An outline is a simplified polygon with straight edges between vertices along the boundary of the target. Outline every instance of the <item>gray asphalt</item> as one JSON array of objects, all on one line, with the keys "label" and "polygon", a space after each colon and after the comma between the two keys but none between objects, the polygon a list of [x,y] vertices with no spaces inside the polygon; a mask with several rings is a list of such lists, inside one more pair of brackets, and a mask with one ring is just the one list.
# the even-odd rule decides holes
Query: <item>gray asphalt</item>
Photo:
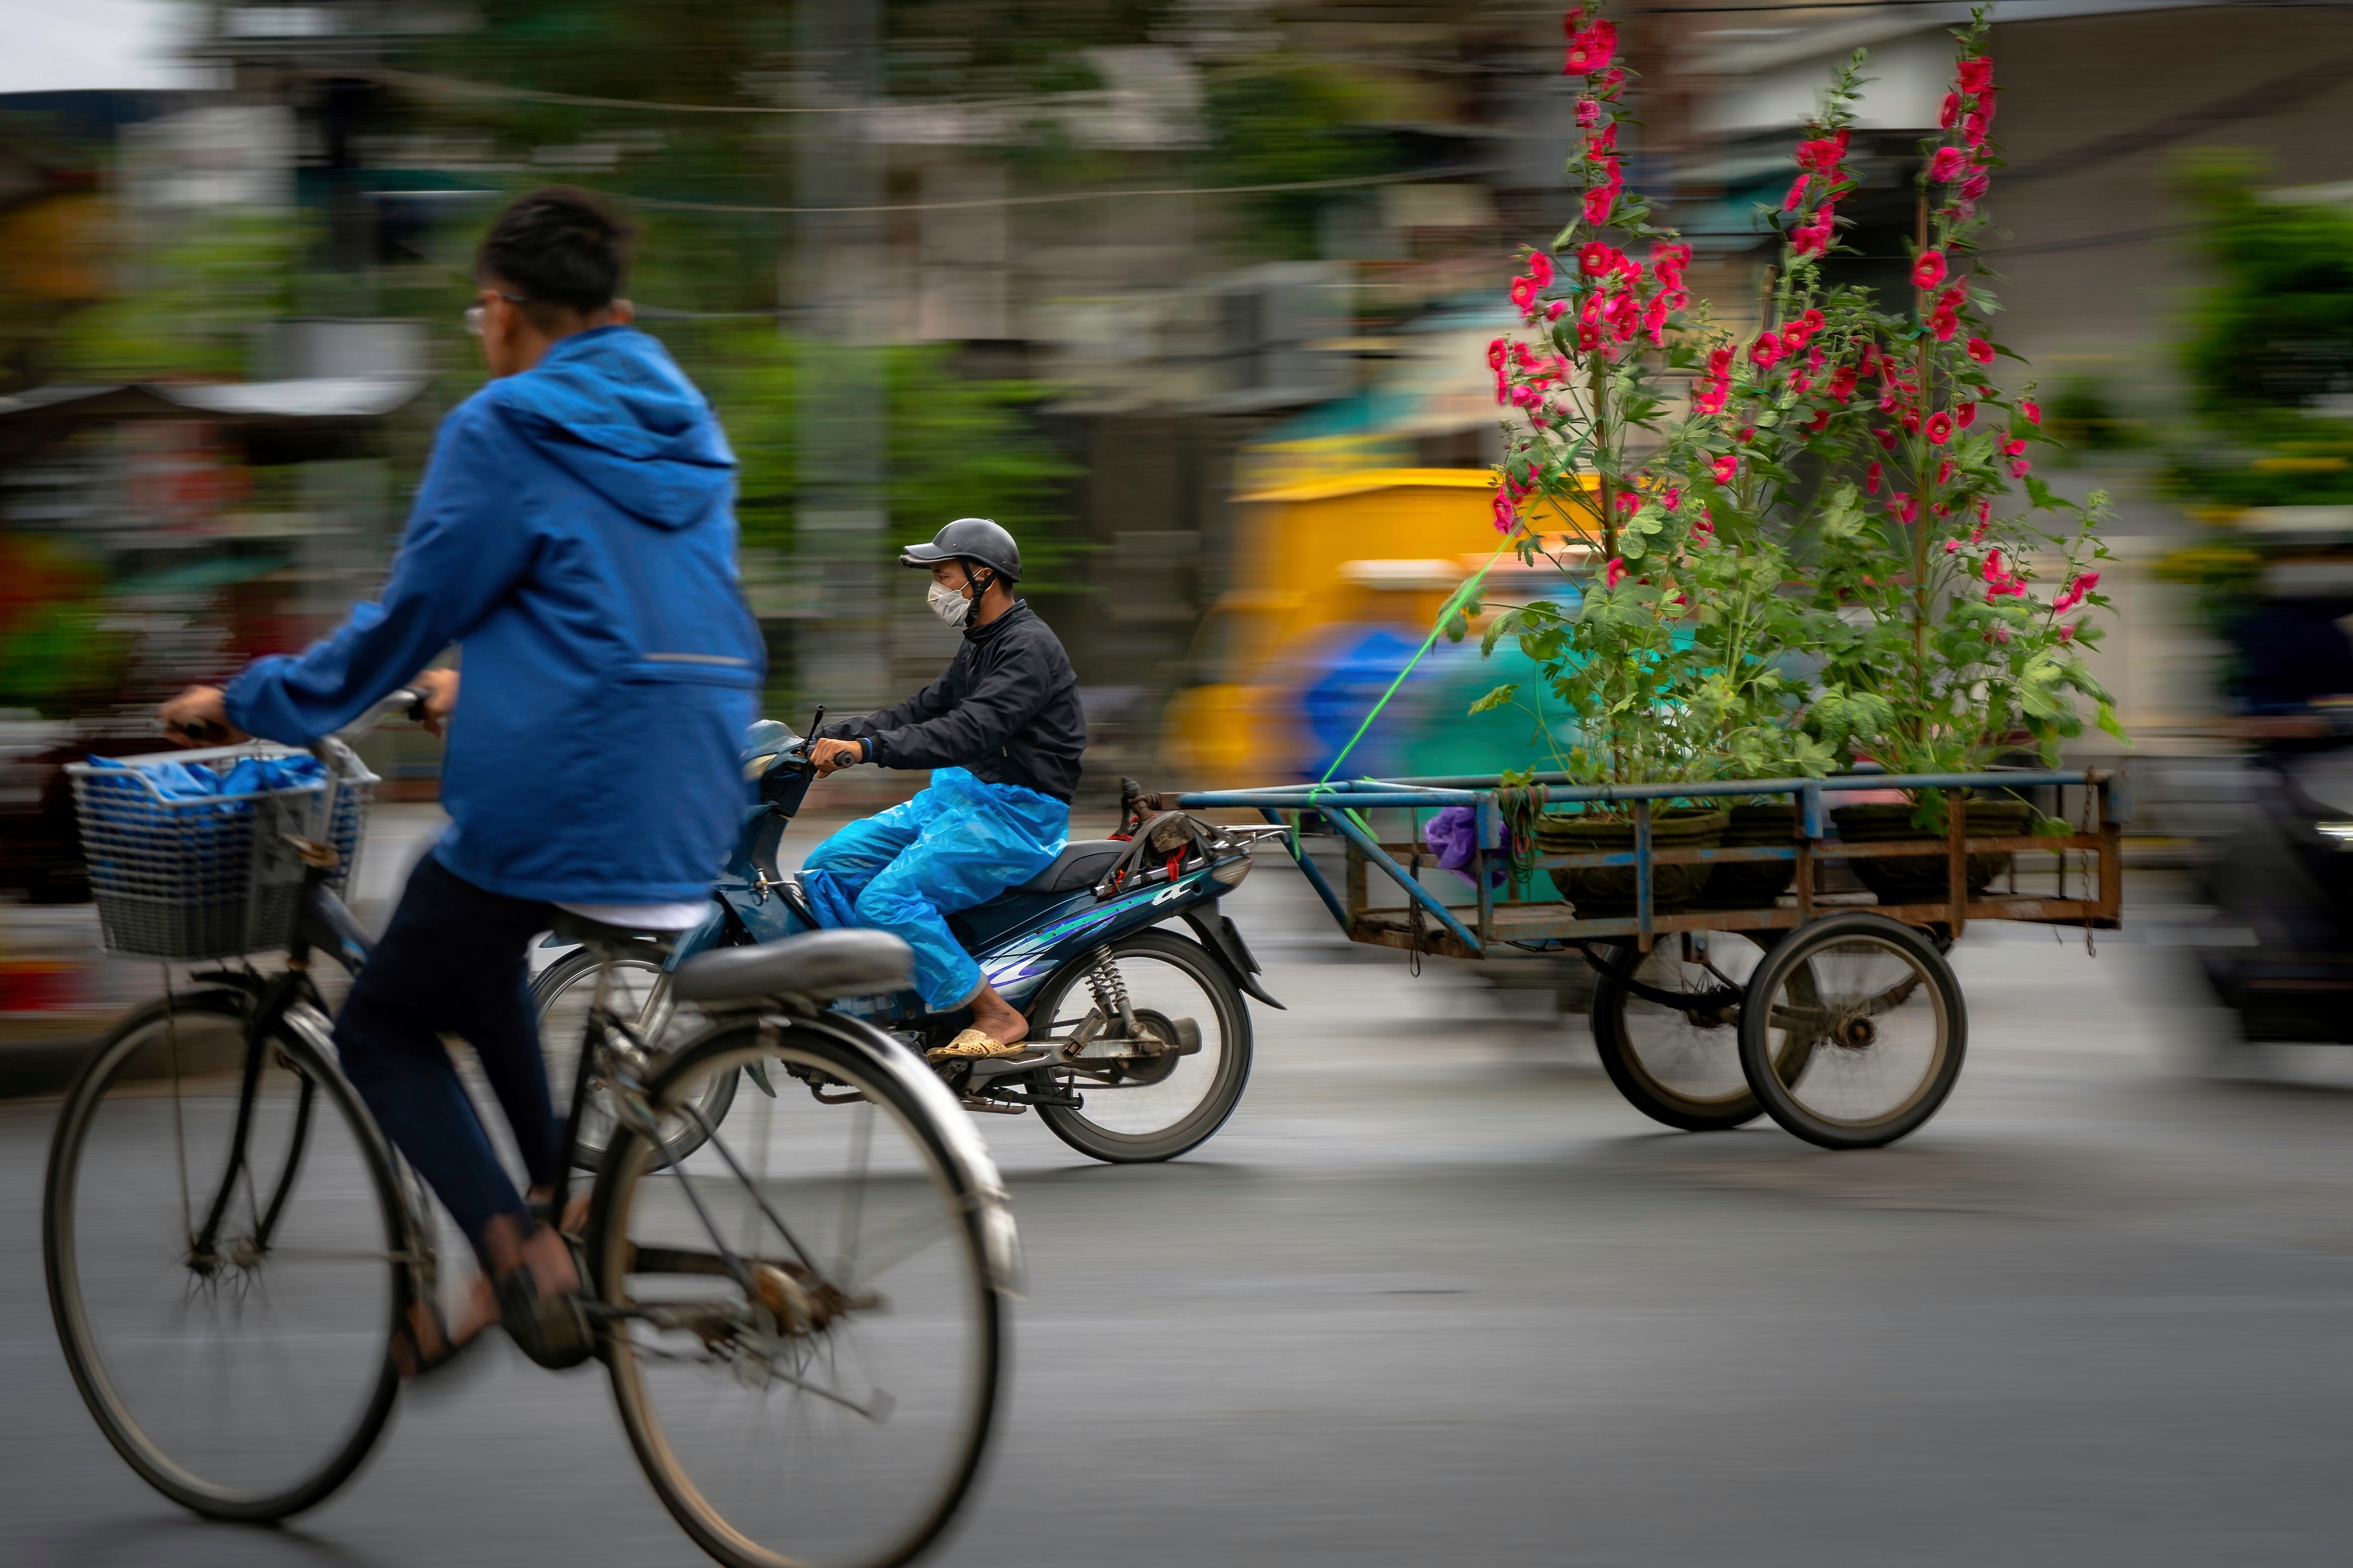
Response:
[{"label": "gray asphalt", "polygon": [[[1259,1068],[1240,1111],[1212,1143],[1167,1167],[1096,1167],[1024,1119],[985,1119],[1012,1188],[1030,1268],[1006,1416],[979,1494],[937,1561],[957,1564],[1901,1563],[2301,1563],[2343,1560],[2353,1508],[2342,1478],[2353,1425],[2353,1068],[2336,1053],[2220,1054],[2171,910],[2147,910],[2088,958],[2080,934],[1984,927],[1956,952],[1972,1011],[1969,1065],[1942,1117],[1897,1149],[1831,1155],[1771,1127],[1700,1137],[1658,1129],[1616,1099],[1582,1032],[1463,974],[1340,943],[1290,875],[1262,870],[1229,904],[1290,1011],[1257,1010]],[[639,1478],[596,1374],[544,1375],[512,1361],[449,1396],[405,1408],[373,1461],[342,1494],[287,1529],[202,1524],[145,1490],[106,1447],[78,1400],[52,1338],[40,1273],[37,1199],[51,1107],[19,1102],[0,1121],[0,1563],[687,1565],[701,1561]]]}]

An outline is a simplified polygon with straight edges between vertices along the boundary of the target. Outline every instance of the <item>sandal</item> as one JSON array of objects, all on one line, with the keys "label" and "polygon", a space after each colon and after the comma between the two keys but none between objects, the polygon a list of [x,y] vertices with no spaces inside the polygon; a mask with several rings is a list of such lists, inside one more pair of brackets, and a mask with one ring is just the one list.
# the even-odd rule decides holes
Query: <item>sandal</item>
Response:
[{"label": "sandal", "polygon": [[[474,1341],[455,1342],[437,1300],[428,1294],[413,1300],[394,1328],[388,1349],[402,1382],[412,1383],[453,1363]],[[429,1324],[434,1348],[428,1349],[419,1327]]]},{"label": "sandal", "polygon": [[506,1333],[531,1361],[546,1369],[561,1370],[581,1364],[593,1355],[594,1342],[577,1290],[543,1298],[527,1262],[492,1283]]},{"label": "sandal", "polygon": [[925,1053],[927,1060],[934,1062],[1018,1056],[1030,1047],[1024,1042],[1003,1043],[976,1028],[966,1027],[947,1045],[932,1048]]}]

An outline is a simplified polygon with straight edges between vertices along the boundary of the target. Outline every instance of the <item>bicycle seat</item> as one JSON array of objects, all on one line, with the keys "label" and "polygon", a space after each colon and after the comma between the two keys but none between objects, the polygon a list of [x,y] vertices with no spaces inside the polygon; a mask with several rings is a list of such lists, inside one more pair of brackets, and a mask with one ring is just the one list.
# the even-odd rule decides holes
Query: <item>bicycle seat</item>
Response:
[{"label": "bicycle seat", "polygon": [[707,1003],[743,1002],[787,993],[826,1002],[840,996],[875,994],[906,988],[913,981],[913,952],[903,939],[886,931],[846,929],[807,932],[762,945],[716,949],[691,957],[675,971],[674,994],[680,1000]]},{"label": "bicycle seat", "polygon": [[667,955],[681,931],[653,931],[611,925],[575,912],[558,909],[553,917],[552,929],[557,935],[591,945],[616,948],[651,947]]}]

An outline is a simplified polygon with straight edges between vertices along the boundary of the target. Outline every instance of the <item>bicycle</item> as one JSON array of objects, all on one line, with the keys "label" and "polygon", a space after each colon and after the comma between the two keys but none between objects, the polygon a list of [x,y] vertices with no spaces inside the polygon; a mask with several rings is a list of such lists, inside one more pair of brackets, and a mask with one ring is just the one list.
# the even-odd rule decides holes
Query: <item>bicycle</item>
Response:
[{"label": "bicycle", "polygon": [[[901,1045],[827,1002],[905,984],[911,956],[887,933],[843,931],[702,956],[677,968],[672,984],[708,1020],[675,1050],[650,1050],[599,986],[588,1010],[566,1131],[577,1131],[592,1081],[613,1116],[577,1253],[587,1313],[632,1447],[662,1503],[702,1550],[729,1565],[886,1568],[912,1558],[944,1530],[975,1479],[993,1420],[1018,1247],[999,1178],[970,1122],[935,1076]],[[49,1156],[43,1248],[53,1313],[76,1384],[108,1439],[150,1486],[204,1517],[280,1520],[319,1503],[354,1474],[389,1420],[398,1394],[390,1338],[438,1277],[427,1199],[339,1069],[311,962],[322,952],[356,973],[369,942],[336,891],[353,858],[373,779],[339,738],[311,746],[326,782],[237,798],[209,797],[156,843],[208,870],[176,917],[137,902],[115,872],[151,874],[103,826],[114,794],[158,816],[112,768],[76,774],[111,948],[195,962],[283,947],[283,970],[214,967],[125,1017],[95,1050],[67,1094]],[[566,916],[562,928],[614,968],[668,940]],[[702,1108],[712,1081],[743,1073],[765,1092],[722,1138]],[[258,745],[171,754],[198,766],[292,751]],[[566,1174],[548,1210],[565,1213]]]}]

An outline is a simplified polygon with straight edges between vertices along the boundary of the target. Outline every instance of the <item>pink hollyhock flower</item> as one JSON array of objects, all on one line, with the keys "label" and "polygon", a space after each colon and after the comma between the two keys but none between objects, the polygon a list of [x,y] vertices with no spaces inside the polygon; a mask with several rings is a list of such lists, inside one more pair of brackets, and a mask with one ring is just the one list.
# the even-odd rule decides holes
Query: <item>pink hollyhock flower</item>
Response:
[{"label": "pink hollyhock flower", "polygon": [[1965,205],[1983,199],[1989,190],[1990,177],[1985,171],[1980,170],[1963,182],[1957,191]]},{"label": "pink hollyhock flower", "polygon": [[1662,510],[1672,512],[1678,510],[1683,493],[1679,487],[1669,486],[1662,490],[1659,498]]},{"label": "pink hollyhock flower", "polygon": [[1602,71],[1609,66],[1617,47],[1617,31],[1614,22],[1602,18],[1580,28],[1570,34],[1562,74],[1588,76]]},{"label": "pink hollyhock flower", "polygon": [[1949,539],[1944,542],[1944,552],[1948,554],[1957,553],[1960,547],[1959,541]]},{"label": "pink hollyhock flower", "polygon": [[1711,416],[1721,413],[1728,397],[1729,384],[1727,380],[1716,379],[1694,398],[1694,407],[1696,414]]},{"label": "pink hollyhock flower", "polygon": [[2009,467],[2010,477],[2014,479],[2023,479],[2030,472],[2032,466],[2031,461],[2024,458],[2019,458],[2011,461]]},{"label": "pink hollyhock flower", "polygon": [[1965,346],[1968,358],[1981,364],[1989,364],[1995,356],[1995,352],[1991,345],[1983,339],[1972,336],[1968,339]]},{"label": "pink hollyhock flower", "polygon": [[1868,495],[1877,495],[1883,480],[1883,465],[1875,460],[1868,465],[1865,472],[1864,493]]},{"label": "pink hollyhock flower", "polygon": [[1975,401],[1963,401],[1956,405],[1955,411],[1957,426],[1961,428],[1968,428],[1975,419],[1978,406]]},{"label": "pink hollyhock flower", "polygon": [[1810,392],[1813,385],[1813,378],[1801,371],[1792,373],[1790,383],[1791,390],[1801,395]]},{"label": "pink hollyhock flower", "polygon": [[1607,563],[1605,570],[1605,587],[1613,590],[1628,573],[1622,558],[1614,556]]},{"label": "pink hollyhock flower", "polygon": [[2071,641],[2078,627],[2073,624],[2061,626],[2057,630],[2058,639],[2063,642]]},{"label": "pink hollyhock flower", "polygon": [[1588,98],[1579,100],[1576,106],[1576,124],[1580,129],[1590,130],[1596,128],[1599,122],[1600,105],[1598,100]]},{"label": "pink hollyhock flower", "polygon": [[1616,509],[1620,514],[1630,515],[1639,510],[1643,500],[1638,491],[1630,489],[1619,493],[1613,500]]},{"label": "pink hollyhock flower", "polygon": [[1488,348],[1487,362],[1491,368],[1499,369],[1505,363],[1510,340],[1500,336],[1492,341]]},{"label": "pink hollyhock flower", "polygon": [[1587,192],[1583,199],[1584,218],[1588,224],[1598,226],[1604,225],[1608,221],[1618,193],[1605,187],[1597,187]]},{"label": "pink hollyhock flower", "polygon": [[1788,191],[1782,205],[1782,211],[1792,212],[1799,210],[1804,205],[1811,180],[1811,174],[1800,172]]},{"label": "pink hollyhock flower", "polygon": [[1882,427],[1873,429],[1873,433],[1885,449],[1892,452],[1895,449],[1897,438],[1896,433],[1893,429]]},{"label": "pink hollyhock flower", "polygon": [[1968,153],[1961,148],[1947,146],[1938,148],[1932,157],[1927,177],[1936,184],[1950,184],[1961,177],[1971,163]]},{"label": "pink hollyhock flower", "polygon": [[[1936,480],[1937,485],[1941,487],[1949,483],[1956,467],[1949,458],[1940,461]],[[1945,510],[1940,507],[1938,511]]]},{"label": "pink hollyhock flower", "polygon": [[2021,400],[2017,405],[2018,411],[2030,424],[2039,426],[2042,421],[2042,411],[2038,404],[2031,400]]},{"label": "pink hollyhock flower", "polygon": [[1757,430],[1753,425],[1741,426],[1735,434],[1736,442],[1744,445],[1753,442]]},{"label": "pink hollyhock flower", "polygon": [[1912,273],[1914,287],[1923,289],[1934,289],[1947,275],[1947,259],[1940,251],[1930,249],[1922,252],[1915,261]]},{"label": "pink hollyhock flower", "polygon": [[1665,295],[1655,295],[1642,311],[1641,330],[1654,346],[1663,348],[1668,310]]},{"label": "pink hollyhock flower", "polygon": [[1761,333],[1749,353],[1750,361],[1760,368],[1770,368],[1782,355],[1782,345],[1779,339],[1770,332]]},{"label": "pink hollyhock flower", "polygon": [[2006,645],[2013,639],[2008,626],[1995,625],[1988,634],[1990,639],[1998,644]]},{"label": "pink hollyhock flower", "polygon": [[1728,485],[1736,475],[1739,460],[1736,454],[1725,454],[1715,458],[1712,466],[1712,472],[1716,484]]},{"label": "pink hollyhock flower", "polygon": [[1999,584],[2005,581],[2007,575],[2002,561],[2002,552],[1997,548],[1989,552],[1981,570],[1982,579],[1989,583]]},{"label": "pink hollyhock flower", "polygon": [[1918,409],[1907,406],[1901,412],[1901,424],[1907,434],[1917,434],[1921,427],[1921,416]]},{"label": "pink hollyhock flower", "polygon": [[1729,374],[1735,359],[1735,352],[1730,346],[1722,346],[1711,351],[1706,363],[1709,375],[1720,378]]},{"label": "pink hollyhock flower", "polygon": [[1820,373],[1825,362],[1825,350],[1818,345],[1813,347],[1808,356],[1807,368],[1809,372]]},{"label": "pink hollyhock flower", "polygon": [[2027,442],[2022,438],[2012,437],[2005,440],[2001,449],[2005,456],[2014,457],[2021,455],[2027,451]]},{"label": "pink hollyhock flower", "polygon": [[1926,432],[1931,444],[1937,446],[1945,445],[1950,439],[1953,430],[1953,422],[1949,413],[1940,410],[1930,415],[1926,423]]},{"label": "pink hollyhock flower", "polygon": [[1809,308],[1799,318],[1799,322],[1810,335],[1821,330],[1825,324],[1825,319],[1820,309]]},{"label": "pink hollyhock flower", "polygon": [[1988,139],[1992,118],[1991,106],[1992,101],[1989,98],[1980,100],[1980,107],[1965,115],[1961,128],[1964,141],[1970,149],[1981,148]]},{"label": "pink hollyhock flower", "polygon": [[1993,88],[1993,62],[1987,57],[1976,57],[1957,61],[1956,81],[1958,90],[1964,94],[1982,95]]},{"label": "pink hollyhock flower", "polygon": [[1508,494],[1499,492],[1494,498],[1493,505],[1494,528],[1498,532],[1509,533],[1516,526],[1517,513],[1514,501]]},{"label": "pink hollyhock flower", "polygon": [[1580,247],[1577,255],[1577,268],[1580,274],[1588,279],[1604,277],[1612,270],[1614,259],[1619,253],[1616,248],[1600,240],[1590,240]]},{"label": "pink hollyhock flower", "polygon": [[1547,305],[1545,311],[1547,321],[1558,321],[1566,310],[1567,303],[1564,299],[1554,299]]},{"label": "pink hollyhock flower", "polygon": [[1824,409],[1818,412],[1816,417],[1803,427],[1809,436],[1818,436],[1824,432],[1832,416],[1833,410]]},{"label": "pink hollyhock flower", "polygon": [[1792,322],[1779,335],[1784,352],[1793,354],[1807,344],[1810,331],[1800,322]]},{"label": "pink hollyhock flower", "polygon": [[1523,275],[1514,277],[1511,282],[1509,296],[1513,303],[1525,313],[1535,308],[1539,286],[1534,278]]},{"label": "pink hollyhock flower", "polygon": [[1554,279],[1555,272],[1553,259],[1547,252],[1541,250],[1532,251],[1528,260],[1529,274],[1540,289],[1549,286]]},{"label": "pink hollyhock flower", "polygon": [[1917,502],[1914,497],[1905,492],[1897,492],[1891,495],[1885,504],[1888,513],[1901,523],[1908,525],[1915,521],[1917,514]]},{"label": "pink hollyhock flower", "polygon": [[1857,380],[1857,373],[1853,366],[1841,366],[1834,371],[1831,378],[1830,388],[1831,395],[1841,402],[1849,401],[1853,394]]},{"label": "pink hollyhock flower", "polygon": [[1958,328],[1958,319],[1951,310],[1938,309],[1932,312],[1929,324],[1932,334],[1939,342],[1949,342],[1957,334]]},{"label": "pink hollyhock flower", "polygon": [[1960,110],[1960,94],[1947,91],[1940,108],[1938,122],[1941,129],[1951,130],[1958,121]]}]

